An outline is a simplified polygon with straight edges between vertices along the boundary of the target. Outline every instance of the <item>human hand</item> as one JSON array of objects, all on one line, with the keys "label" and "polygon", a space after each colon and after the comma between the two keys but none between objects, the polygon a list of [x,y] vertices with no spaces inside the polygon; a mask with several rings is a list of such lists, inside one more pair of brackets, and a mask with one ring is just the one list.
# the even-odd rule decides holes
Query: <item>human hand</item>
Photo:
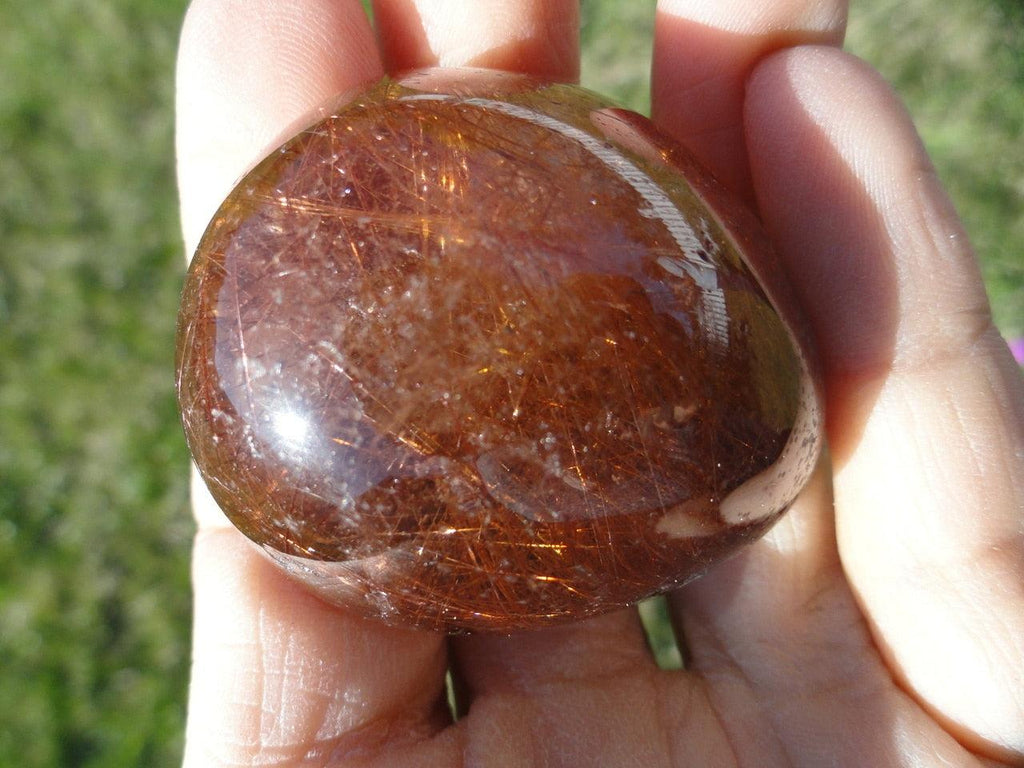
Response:
[{"label": "human hand", "polygon": [[[688,669],[670,672],[656,669],[634,609],[558,628],[506,636],[457,637],[386,627],[324,604],[277,571],[244,540],[197,484],[195,651],[185,765],[536,766],[847,766],[1024,764],[1024,384],[994,328],[970,247],[899,102],[869,69],[838,50],[846,12],[840,0],[662,0],[657,28],[653,82],[654,120],[692,149],[736,193],[758,207],[810,322],[824,363],[831,453],[790,513],[761,541],[668,598]],[[575,3],[564,0],[377,0],[378,46],[356,0],[195,0],[183,33],[179,67],[178,142],[183,221],[188,252],[237,177],[296,119],[330,96],[393,71],[430,64],[491,66],[574,80],[578,67]],[[444,697],[444,672],[450,665],[458,677],[461,718],[453,724]]]}]

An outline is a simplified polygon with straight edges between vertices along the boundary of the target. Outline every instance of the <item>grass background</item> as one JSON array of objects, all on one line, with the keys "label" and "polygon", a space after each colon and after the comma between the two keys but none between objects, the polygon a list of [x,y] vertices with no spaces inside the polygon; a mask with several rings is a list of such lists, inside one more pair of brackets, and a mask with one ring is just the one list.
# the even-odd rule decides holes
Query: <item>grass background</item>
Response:
[{"label": "grass background", "polygon": [[[172,148],[173,58],[185,0],[8,0],[0,6],[0,766],[168,766],[180,763],[189,640],[187,458],[176,415],[171,382],[173,333],[182,259],[176,212]],[[1008,336],[1024,336],[1024,6],[1015,0],[863,0],[854,3],[848,47],[877,65],[906,98],[979,250],[998,323]],[[584,83],[643,111],[653,0],[583,0]]]}]

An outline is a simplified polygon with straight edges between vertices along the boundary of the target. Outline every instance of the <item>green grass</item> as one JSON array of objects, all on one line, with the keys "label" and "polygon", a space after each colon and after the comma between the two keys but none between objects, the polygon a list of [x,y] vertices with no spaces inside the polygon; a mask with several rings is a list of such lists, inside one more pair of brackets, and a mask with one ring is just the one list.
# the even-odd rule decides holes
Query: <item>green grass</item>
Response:
[{"label": "green grass", "polygon": [[[172,158],[172,70],[184,0],[47,0],[8,0],[0,9],[0,427],[0,766],[162,766],[180,763],[189,639],[187,459],[176,418],[171,385],[173,330],[181,263]],[[1017,3],[870,0],[855,7],[850,46],[877,64],[909,101],[981,254],[1000,325],[1010,334],[1024,334],[1024,141],[1024,14]],[[585,83],[636,107],[645,108],[652,0],[584,0]]]},{"label": "green grass", "polygon": [[183,3],[15,2],[0,11],[0,246],[0,659],[0,766],[172,765],[179,762],[188,654],[189,606],[186,555],[191,528],[186,509],[186,453],[177,427],[169,368],[181,259],[172,172],[172,64]]}]

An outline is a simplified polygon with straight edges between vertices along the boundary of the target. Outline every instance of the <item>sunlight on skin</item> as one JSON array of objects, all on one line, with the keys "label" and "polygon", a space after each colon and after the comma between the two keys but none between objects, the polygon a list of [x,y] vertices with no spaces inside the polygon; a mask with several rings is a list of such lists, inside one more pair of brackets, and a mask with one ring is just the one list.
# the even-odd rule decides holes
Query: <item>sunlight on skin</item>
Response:
[{"label": "sunlight on skin", "polygon": [[[901,104],[875,74],[852,58],[838,59],[822,49],[793,54],[784,73],[776,63],[774,77],[785,77],[809,119],[806,124],[755,142],[755,155],[792,163],[814,146],[843,158],[842,168],[815,179],[809,175],[799,190],[768,181],[760,199],[783,253],[821,252],[831,247],[837,235],[849,241],[847,254],[837,253],[828,272],[808,273],[802,298],[818,332],[827,372],[834,382],[830,419],[837,470],[836,497],[842,559],[880,645],[904,683],[968,742],[1021,752],[1024,676],[1020,663],[1024,633],[1024,587],[1014,575],[1024,558],[1020,521],[1024,451],[1024,396],[1020,376],[993,326],[974,255]],[[892,276],[882,295],[835,293],[835,265],[849,259],[854,254],[858,269]],[[851,211],[860,211],[848,224],[816,233],[804,225],[807,214],[825,220],[841,189],[849,190]],[[753,109],[792,124],[787,102],[753,96]],[[815,210],[798,212],[774,202],[792,194],[819,201]],[[877,114],[891,114],[899,119],[878,123]],[[862,321],[868,306],[875,322]],[[764,179],[780,178],[765,167]],[[836,184],[845,173],[850,186]],[[1016,731],[1016,742],[1003,741]]]},{"label": "sunlight on skin", "polygon": [[747,79],[756,63],[774,50],[812,43],[841,44],[846,24],[846,3],[839,0],[796,0],[753,4],[739,0],[713,4],[702,0],[660,0],[656,19],[654,60],[652,74],[652,118],[695,153],[722,182],[750,203],[754,201],[744,145],[743,108]]},{"label": "sunlight on skin", "polygon": [[846,17],[846,4],[832,0],[786,0],[782,2],[760,3],[753,4],[745,0],[722,0],[716,3],[710,3],[705,0],[660,0],[658,6],[659,12],[684,19],[722,31],[748,35],[790,34],[798,29],[806,33],[836,34],[844,29]]},{"label": "sunlight on skin", "polygon": [[[449,659],[464,681],[468,715],[450,728],[443,714],[444,638],[380,627],[314,601],[260,560],[232,530],[202,534],[196,550],[196,647],[187,766],[260,760],[312,766],[359,757],[363,765],[622,765],[641,756],[645,765],[927,765],[972,766],[980,763],[893,682],[871,639],[908,672],[912,693],[946,712],[951,731],[971,746],[1019,763],[1024,757],[1020,710],[988,711],[983,722],[951,706],[931,682],[944,677],[899,655],[908,630],[890,607],[905,599],[930,605],[894,572],[875,582],[861,576],[855,594],[873,622],[867,626],[843,575],[867,549],[905,510],[894,507],[899,495],[878,497],[866,446],[891,467],[899,465],[869,420],[837,480],[843,560],[836,553],[828,484],[816,485],[777,533],[671,598],[694,663],[687,672],[661,673],[649,657],[633,610],[549,631],[506,637],[468,637],[451,644]],[[675,2],[660,6],[654,76],[654,114],[751,200],[757,198],[820,338],[842,337],[827,311],[850,285],[823,281],[832,260],[864,252],[857,228],[836,230],[831,219],[792,218],[820,198],[823,173],[809,156],[867,173],[863,187],[901,199],[892,179],[843,142],[800,143],[802,162],[789,163],[783,150],[798,128],[842,132],[842,96],[828,76],[840,72],[850,91],[876,92],[876,81],[833,49],[781,54],[757,69],[759,100],[742,129],[747,76],[772,48],[841,39],[845,4],[779,2],[742,22],[736,2]],[[353,16],[359,4],[306,0],[289,5],[288,22],[273,21],[275,2],[238,3],[196,2],[183,38],[179,83],[179,144],[186,241],[193,244],[223,192],[284,127],[320,99],[380,74],[370,29]],[[573,49],[573,24],[512,23],[479,46],[474,28],[420,23],[409,0],[379,0],[387,67],[443,61],[531,64],[527,51]],[[1012,391],[989,347],[981,345],[973,361],[990,388],[975,386],[952,410],[991,429],[990,413]],[[992,580],[986,592],[949,597],[985,602],[1001,594],[1006,617],[1024,615],[1010,585],[1020,583],[1019,557],[1001,565],[978,563],[967,579]],[[912,134],[902,109],[881,98],[864,129],[881,137]],[[976,458],[1006,447],[1007,456],[1024,456],[1018,433],[1006,432],[978,452],[985,438],[973,433]],[[847,386],[830,395],[847,422],[866,417]],[[543,69],[574,77],[576,56],[559,54],[543,60]],[[901,243],[907,218],[884,222],[877,243]],[[994,502],[990,517],[1020,508],[1020,490],[1005,480],[1005,507]],[[918,478],[933,476],[956,498],[955,473],[907,467]],[[321,677],[275,698],[282,679],[307,680],[313,658]],[[844,348],[826,353],[832,375],[842,371]],[[893,270],[935,271],[932,262],[910,260]],[[1019,536],[987,539],[989,548],[1019,546]],[[556,39],[523,45],[531,31],[547,29]],[[900,423],[898,398],[884,409],[887,423]],[[795,97],[801,109],[785,114],[771,108]],[[867,216],[871,209],[850,197],[848,213]],[[745,157],[748,138],[758,159],[751,174]],[[255,671],[270,669],[279,682],[250,679]],[[1010,690],[1014,680],[996,671],[988,677]],[[970,297],[971,277],[949,297]],[[415,30],[426,30],[427,46],[413,47]],[[713,71],[724,86],[701,88]],[[976,637],[973,652],[983,655],[987,638]],[[511,12],[493,0],[493,19]],[[1009,478],[1020,477],[1020,466],[1004,465]],[[993,532],[982,524],[977,547]],[[296,79],[307,87],[287,94]]]},{"label": "sunlight on skin", "polygon": [[386,69],[391,73],[428,66],[456,67],[473,66],[526,72],[572,82],[579,76],[579,53],[576,41],[579,15],[576,3],[569,0],[527,0],[513,3],[508,0],[374,0],[374,11]]}]

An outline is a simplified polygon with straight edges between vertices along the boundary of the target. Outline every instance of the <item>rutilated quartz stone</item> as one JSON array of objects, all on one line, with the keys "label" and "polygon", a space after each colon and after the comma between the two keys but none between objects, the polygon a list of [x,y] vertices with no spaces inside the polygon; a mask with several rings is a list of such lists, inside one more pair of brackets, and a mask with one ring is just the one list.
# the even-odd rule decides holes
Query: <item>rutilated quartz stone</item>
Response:
[{"label": "rutilated quartz stone", "polygon": [[682,583],[764,532],[788,506],[811,474],[821,443],[820,398],[807,349],[757,223],[731,201],[685,153],[638,115],[622,111],[581,88],[495,73],[433,70],[341,99],[244,176],[209,225],[187,276],[178,331],[178,391],[187,440],[208,487],[235,526],[326,599],[390,621],[447,630],[507,630],[538,626],[607,611]]}]

